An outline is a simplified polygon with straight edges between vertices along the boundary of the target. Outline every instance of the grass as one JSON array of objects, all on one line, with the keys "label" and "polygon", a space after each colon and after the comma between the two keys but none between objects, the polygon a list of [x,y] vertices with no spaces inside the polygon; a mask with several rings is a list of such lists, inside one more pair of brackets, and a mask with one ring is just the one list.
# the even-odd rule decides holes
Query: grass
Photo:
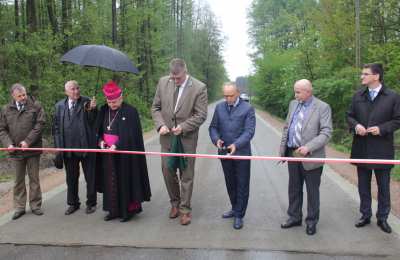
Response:
[{"label": "grass", "polygon": [[12,180],[12,175],[7,174],[3,174],[1,175],[0,176],[0,183],[7,182]]}]

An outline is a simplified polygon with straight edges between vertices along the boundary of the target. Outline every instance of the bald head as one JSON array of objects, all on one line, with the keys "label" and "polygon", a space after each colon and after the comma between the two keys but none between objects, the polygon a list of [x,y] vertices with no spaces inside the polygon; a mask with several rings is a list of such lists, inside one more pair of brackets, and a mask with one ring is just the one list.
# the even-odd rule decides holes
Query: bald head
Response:
[{"label": "bald head", "polygon": [[294,85],[294,91],[296,100],[303,102],[307,101],[312,95],[313,90],[312,85],[312,84],[309,80],[305,79],[301,79],[301,80],[296,81]]},{"label": "bald head", "polygon": [[229,105],[233,105],[240,94],[239,90],[236,85],[236,84],[229,82],[231,83],[225,83],[223,86],[223,94],[226,101]]}]

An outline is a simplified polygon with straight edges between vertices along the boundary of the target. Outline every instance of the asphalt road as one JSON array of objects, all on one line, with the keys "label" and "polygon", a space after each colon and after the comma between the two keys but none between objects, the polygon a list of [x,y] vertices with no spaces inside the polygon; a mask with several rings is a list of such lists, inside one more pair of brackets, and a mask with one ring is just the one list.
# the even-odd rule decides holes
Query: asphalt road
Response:
[{"label": "asphalt road", "polygon": [[[192,224],[188,226],[181,226],[178,219],[172,220],[168,218],[169,204],[160,169],[160,159],[155,156],[148,156],[148,165],[153,196],[151,202],[143,204],[144,211],[127,223],[117,221],[103,222],[104,213],[99,204],[97,212],[87,216],[82,209],[70,216],[64,215],[66,197],[65,186],[60,187],[45,195],[44,211],[45,215],[39,217],[29,213],[15,221],[9,221],[11,213],[0,218],[0,259],[196,259],[383,259],[400,259],[400,221],[392,215],[390,221],[395,232],[391,234],[385,234],[374,223],[362,229],[354,228],[354,222],[359,216],[356,189],[338,176],[327,166],[324,171],[321,187],[321,212],[317,235],[313,236],[305,235],[305,225],[282,231],[279,224],[286,219],[288,175],[286,165],[279,165],[270,161],[252,161],[252,169],[249,205],[242,230],[233,230],[231,220],[223,220],[220,215],[230,207],[219,160],[197,159],[194,191],[192,200],[193,214]],[[258,155],[277,155],[280,134],[257,116],[256,136],[253,140],[253,154]],[[211,119],[213,106],[210,106],[209,118],[202,128],[199,142],[198,153],[216,153],[215,149],[209,140],[207,128]],[[154,137],[146,143],[146,151],[160,151],[158,138]],[[81,199],[85,196],[84,185],[81,185]]]}]

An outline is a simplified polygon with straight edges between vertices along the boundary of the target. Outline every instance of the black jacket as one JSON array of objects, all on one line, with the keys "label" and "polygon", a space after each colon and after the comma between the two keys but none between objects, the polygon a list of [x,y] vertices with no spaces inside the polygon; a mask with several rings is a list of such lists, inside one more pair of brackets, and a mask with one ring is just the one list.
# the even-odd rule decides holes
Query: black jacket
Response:
[{"label": "black jacket", "polygon": [[[78,100],[76,104],[76,115],[78,119],[78,129],[76,129],[79,135],[75,138],[80,138],[81,142],[81,147],[73,147],[76,148],[96,148],[96,135],[95,126],[97,113],[97,109],[92,110],[88,111],[85,107],[90,101],[90,98],[81,96]],[[64,122],[66,111],[68,108],[68,97],[59,101],[55,106],[55,112],[53,120],[53,128],[52,130],[54,138],[54,144],[56,148],[65,148],[64,135]]]},{"label": "black jacket", "polygon": [[[370,100],[368,88],[365,87],[359,90],[354,94],[351,105],[347,113],[347,120],[350,130],[353,134],[353,140],[351,154],[351,158],[364,159],[394,159],[394,138],[393,134],[400,126],[400,97],[397,93],[383,85],[378,94],[373,101]],[[380,135],[376,136],[369,134],[365,136],[355,135],[355,125],[360,124],[366,128],[374,126],[378,126],[380,130]],[[394,165],[373,165],[358,165],[367,168],[390,168]]]}]

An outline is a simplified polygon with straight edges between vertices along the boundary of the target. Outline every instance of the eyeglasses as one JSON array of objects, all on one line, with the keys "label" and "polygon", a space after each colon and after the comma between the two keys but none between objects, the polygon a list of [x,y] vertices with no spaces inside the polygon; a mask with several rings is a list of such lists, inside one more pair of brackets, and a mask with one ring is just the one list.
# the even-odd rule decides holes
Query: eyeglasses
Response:
[{"label": "eyeglasses", "polygon": [[361,73],[361,76],[367,76],[371,75],[375,75],[377,74],[369,73]]}]

